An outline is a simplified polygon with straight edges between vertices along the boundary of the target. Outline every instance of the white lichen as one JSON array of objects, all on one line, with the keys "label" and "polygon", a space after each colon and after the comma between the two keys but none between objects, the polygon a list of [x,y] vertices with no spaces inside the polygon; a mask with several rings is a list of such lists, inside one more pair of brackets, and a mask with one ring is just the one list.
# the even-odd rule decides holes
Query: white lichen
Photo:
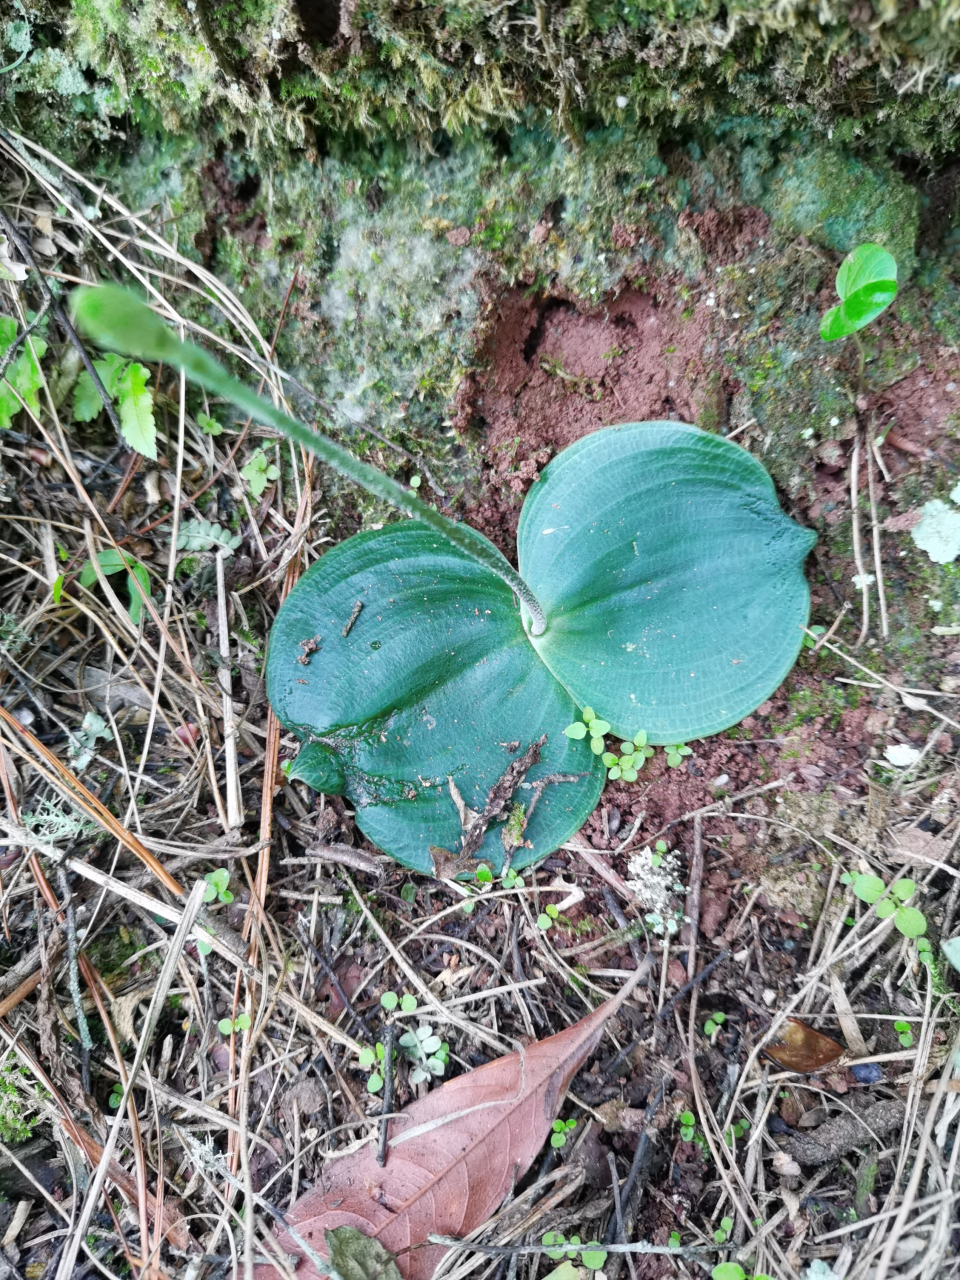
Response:
[{"label": "white lichen", "polygon": [[684,914],[673,906],[677,896],[686,892],[679,879],[680,863],[674,852],[658,853],[646,847],[632,853],[629,859],[627,884],[647,910],[645,920],[652,932],[660,934],[677,932]]}]

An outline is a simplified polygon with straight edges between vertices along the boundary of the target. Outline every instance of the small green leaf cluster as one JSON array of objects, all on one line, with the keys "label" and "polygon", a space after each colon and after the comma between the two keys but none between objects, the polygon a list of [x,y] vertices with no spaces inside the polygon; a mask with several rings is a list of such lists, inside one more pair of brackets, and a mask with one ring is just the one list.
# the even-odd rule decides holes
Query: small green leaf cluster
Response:
[{"label": "small green leaf cluster", "polygon": [[177,550],[191,552],[207,551],[212,549],[221,550],[231,553],[240,545],[242,538],[240,534],[231,533],[218,524],[204,519],[185,521],[179,528],[177,540]]},{"label": "small green leaf cluster", "polygon": [[381,1042],[377,1042],[374,1049],[366,1048],[361,1049],[358,1059],[359,1065],[363,1070],[371,1071],[376,1066],[377,1070],[371,1072],[367,1082],[367,1091],[372,1094],[376,1094],[383,1088],[384,1078],[382,1069],[385,1053],[385,1045]]},{"label": "small green leaf cluster", "polygon": [[681,1113],[678,1118],[680,1126],[680,1136],[683,1141],[688,1142],[693,1140],[696,1132],[695,1123],[695,1114],[688,1110]]},{"label": "small green leaf cluster", "polygon": [[[142,588],[145,596],[150,597],[149,575],[145,567],[134,559],[112,548],[105,548],[98,553],[97,560],[104,575],[108,577],[125,570],[128,575],[128,587],[129,597],[128,612],[131,620],[136,626],[140,622],[143,605],[142,598],[133,581],[134,577]],[[81,586],[89,588],[97,581],[96,569],[91,561],[86,561],[81,570],[79,581]]]},{"label": "small green leaf cluster", "polygon": [[270,463],[262,447],[254,452],[241,470],[241,475],[247,482],[252,496],[257,499],[262,495],[269,483],[277,480],[280,476],[280,470],[275,464]]},{"label": "small green leaf cluster", "polygon": [[608,771],[607,778],[612,781],[619,779],[628,782],[636,781],[639,770],[643,768],[646,760],[654,755],[654,747],[647,745],[647,735],[645,731],[639,731],[631,741],[625,741],[620,744],[620,756],[613,752],[604,752],[601,758]]},{"label": "small green leaf cluster", "polygon": [[[738,1263],[732,1262],[723,1262],[714,1267],[711,1272],[711,1280],[748,1280],[746,1273]],[[753,1280],[771,1280],[767,1274],[758,1273],[753,1276]]]},{"label": "small green leaf cluster", "polygon": [[547,932],[555,921],[559,918],[559,909],[553,904],[547,904],[544,909],[544,912],[537,917],[537,927],[544,932]]},{"label": "small green leaf cluster", "polygon": [[218,436],[222,434],[223,428],[221,424],[215,419],[209,415],[201,411],[196,414],[196,421],[198,425],[203,433],[212,436]]},{"label": "small green leaf cluster", "polygon": [[405,994],[399,998],[395,992],[387,991],[381,997],[380,1002],[383,1009],[389,1012],[396,1010],[399,1004],[400,1012],[409,1013],[414,1012],[417,1007],[417,998],[410,994]]},{"label": "small green leaf cluster", "polygon": [[504,872],[502,878],[502,883],[504,888],[511,889],[515,888],[520,889],[525,886],[525,881],[512,867],[508,867]]},{"label": "small green leaf cluster", "polygon": [[723,1244],[728,1237],[734,1226],[733,1220],[729,1217],[723,1217],[720,1222],[719,1227],[713,1234],[715,1241],[719,1244]]},{"label": "small green leaf cluster", "polygon": [[664,856],[668,851],[668,844],[661,839],[656,841],[655,846],[655,850],[651,855],[650,860],[653,867],[660,867],[663,863]]},{"label": "small green leaf cluster", "polygon": [[720,1011],[709,1016],[704,1025],[704,1034],[710,1038],[716,1033],[726,1020],[726,1015]]},{"label": "small green leaf cluster", "polygon": [[896,928],[907,938],[919,938],[926,932],[927,923],[922,911],[905,905],[917,889],[915,882],[907,878],[896,881],[889,887],[889,897],[885,896],[888,890],[879,876],[861,873],[854,875],[846,873],[841,877],[841,882],[849,885],[855,896],[868,905],[876,904],[876,914],[881,919],[893,917]]},{"label": "small green leaf cluster", "polygon": [[567,1135],[576,1128],[576,1119],[570,1119],[566,1121],[558,1119],[553,1122],[550,1140],[551,1146],[558,1149],[564,1147],[567,1141]]},{"label": "small green leaf cluster", "polygon": [[[39,392],[44,380],[38,361],[47,353],[47,343],[39,337],[33,336],[24,342],[19,355],[7,369],[3,379],[0,383],[0,429],[9,429],[15,416],[21,411],[21,399],[31,413],[38,415],[40,411]],[[18,325],[14,317],[4,316],[0,318],[0,360],[4,356],[17,336]]]},{"label": "small green leaf cluster", "polygon": [[542,1238],[541,1243],[548,1248],[548,1257],[554,1261],[558,1261],[566,1254],[567,1258],[574,1259],[579,1251],[582,1265],[591,1270],[601,1270],[608,1255],[597,1240],[582,1245],[579,1236],[572,1236],[568,1241],[563,1233],[558,1231],[546,1232]]},{"label": "small green leaf cluster", "polygon": [[724,1143],[729,1147],[732,1147],[734,1140],[742,1138],[746,1134],[750,1127],[750,1121],[745,1118],[740,1118],[726,1130],[723,1136]]},{"label": "small green leaf cluster", "polygon": [[581,720],[575,721],[564,729],[563,733],[572,740],[581,740],[586,737],[589,731],[591,749],[594,755],[602,755],[604,751],[604,736],[609,732],[611,727],[608,722],[598,718],[592,707],[584,707],[581,713]]},{"label": "small green leaf cluster", "polygon": [[226,904],[234,902],[234,895],[229,889],[230,873],[227,868],[221,868],[205,874],[206,887],[204,891],[203,899],[204,903],[211,903],[217,901]]},{"label": "small green leaf cluster", "polygon": [[411,1083],[416,1084],[427,1081],[433,1076],[443,1076],[449,1057],[449,1045],[434,1033],[433,1027],[422,1022],[417,1028],[406,1033],[399,1038],[399,1044],[405,1055],[414,1065],[410,1075]]},{"label": "small green leaf cluster", "polygon": [[898,267],[896,261],[888,251],[878,244],[868,243],[859,246],[846,256],[837,273],[836,288],[841,304],[830,309],[822,318],[820,332],[824,341],[832,341],[854,334],[882,313],[893,301],[897,294]]},{"label": "small green leaf cluster", "polygon": [[681,765],[684,757],[692,755],[692,749],[683,743],[665,746],[668,767],[675,768]]},{"label": "small green leaf cluster", "polygon": [[802,647],[810,649],[814,648],[820,637],[826,633],[826,628],[821,625],[818,624],[807,627],[807,631],[813,634],[805,634],[802,643]]},{"label": "small green leaf cluster", "polygon": [[910,1024],[904,1020],[898,1020],[894,1022],[894,1029],[898,1034],[898,1038],[902,1047],[909,1048],[914,1044],[914,1037],[911,1031]]},{"label": "small green leaf cluster", "polygon": [[675,1249],[680,1248],[681,1244],[681,1235],[677,1230],[670,1233],[668,1241],[668,1247]]},{"label": "small green leaf cluster", "polygon": [[248,1030],[251,1025],[251,1018],[247,1013],[241,1013],[235,1020],[228,1017],[222,1018],[218,1023],[218,1029],[222,1035],[228,1036],[235,1032],[242,1032]]},{"label": "small green leaf cluster", "polygon": [[[123,436],[129,446],[149,459],[157,461],[156,428],[153,412],[153,396],[147,384],[151,373],[144,365],[109,352],[102,359],[92,362],[107,393],[116,404]],[[76,422],[90,422],[99,415],[103,407],[101,396],[89,373],[84,370],[79,375],[74,393],[73,415]]]},{"label": "small green leaf cluster", "polygon": [[122,1100],[124,1091],[122,1084],[119,1081],[114,1084],[107,1104],[113,1109],[118,1108]]}]

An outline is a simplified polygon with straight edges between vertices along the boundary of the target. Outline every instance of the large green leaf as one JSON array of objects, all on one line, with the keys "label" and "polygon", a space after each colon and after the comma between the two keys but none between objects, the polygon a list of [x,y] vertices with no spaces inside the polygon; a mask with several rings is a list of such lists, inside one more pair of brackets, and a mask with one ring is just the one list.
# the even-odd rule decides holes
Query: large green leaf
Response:
[{"label": "large green leaf", "polygon": [[[575,781],[549,783],[535,806],[525,836],[532,846],[517,849],[511,863],[518,868],[548,854],[580,827],[599,799],[604,771],[586,743],[572,741],[561,732],[577,714],[572,700],[540,661],[525,634],[512,593],[499,578],[417,520],[354,536],[330,550],[311,568],[281,607],[271,633],[267,672],[267,695],[280,721],[307,742],[291,771],[318,789],[344,793],[355,806],[358,825],[368,837],[397,860],[426,874],[434,869],[431,846],[458,853],[463,825],[448,780],[450,776],[467,807],[479,812],[511,761],[546,733],[540,763],[531,767],[513,800],[529,807],[534,781],[555,773],[578,775]],[[503,863],[502,826],[491,824],[479,855],[499,870]],[[348,629],[358,601],[364,606]]]},{"label": "large green leaf", "polygon": [[651,743],[671,744],[713,734],[741,720],[777,689],[797,658],[809,609],[809,594],[801,566],[816,537],[782,514],[770,476],[749,453],[717,436],[671,421],[612,426],[581,439],[551,462],[524,502],[518,534],[519,569],[538,597],[549,621],[544,634],[531,640],[543,660],[580,706],[589,705],[623,737],[645,729]]}]

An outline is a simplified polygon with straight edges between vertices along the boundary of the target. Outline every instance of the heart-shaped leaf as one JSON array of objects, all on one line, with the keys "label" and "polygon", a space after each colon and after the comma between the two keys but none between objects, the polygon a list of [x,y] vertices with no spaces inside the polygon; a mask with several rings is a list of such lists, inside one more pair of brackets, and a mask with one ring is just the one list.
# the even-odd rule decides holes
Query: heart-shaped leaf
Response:
[{"label": "heart-shaped leaf", "polygon": [[870,243],[861,245],[845,258],[837,273],[836,288],[842,303],[826,312],[821,322],[821,337],[827,341],[832,341],[851,334],[862,328],[882,312],[896,298],[898,270],[896,262],[892,255],[880,245]]},{"label": "heart-shaped leaf", "polygon": [[531,641],[545,663],[581,706],[588,704],[624,739],[643,729],[651,743],[674,745],[718,732],[747,716],[779,686],[797,658],[809,609],[809,591],[801,567],[816,537],[781,512],[770,476],[748,452],[722,438],[673,421],[612,426],[579,440],[551,462],[525,501],[518,532],[519,570],[540,600],[549,622],[545,632]]},{"label": "heart-shaped leaf", "polygon": [[[498,577],[419,522],[410,521],[357,535],[329,550],[292,591],[273,624],[267,668],[267,694],[280,721],[308,743],[290,771],[318,790],[345,794],[355,806],[358,826],[371,840],[403,864],[428,874],[436,868],[432,848],[457,854],[465,830],[495,795],[505,801],[497,817],[512,817],[506,825],[492,820],[476,853],[500,872],[505,857],[504,836],[516,836],[517,818],[529,820],[511,860],[517,869],[551,852],[579,828],[597,803],[605,772],[586,741],[573,741],[562,732],[577,714],[572,699],[539,660],[524,631],[511,590]],[[516,779],[508,771],[545,734],[538,760]]]}]

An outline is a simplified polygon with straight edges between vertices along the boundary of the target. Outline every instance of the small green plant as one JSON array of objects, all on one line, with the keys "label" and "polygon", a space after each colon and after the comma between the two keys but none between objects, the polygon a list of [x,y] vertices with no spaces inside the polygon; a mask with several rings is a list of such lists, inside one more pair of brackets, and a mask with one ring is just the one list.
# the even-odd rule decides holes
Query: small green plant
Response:
[{"label": "small green plant", "polygon": [[[383,1064],[386,1050],[383,1042],[377,1042],[373,1049],[365,1047],[359,1053],[358,1062],[361,1069],[371,1071],[367,1083],[367,1091],[372,1094],[377,1094],[384,1086]],[[394,1059],[396,1056],[396,1050],[394,1050]]]},{"label": "small green plant", "polygon": [[270,463],[262,447],[254,452],[241,470],[241,476],[246,480],[253,498],[258,499],[264,492],[268,484],[280,478],[280,470],[275,464]]},{"label": "small green plant", "polygon": [[734,1140],[742,1138],[746,1134],[750,1127],[750,1121],[742,1117],[726,1130],[723,1136],[725,1145],[732,1147]]},{"label": "small green plant", "polygon": [[911,1031],[910,1024],[904,1020],[898,1020],[894,1022],[894,1029],[898,1034],[898,1038],[902,1047],[909,1048],[914,1044],[914,1037]]},{"label": "small green plant", "polygon": [[668,850],[668,844],[661,839],[656,841],[655,846],[655,850],[651,855],[650,860],[653,867],[660,867],[663,863],[663,859]]},{"label": "small green plant", "polygon": [[[128,591],[129,597],[128,612],[132,622],[136,625],[140,622],[143,605],[141,596],[133,580],[135,578],[142,588],[145,595],[150,598],[149,576],[145,567],[133,558],[111,548],[105,548],[97,554],[98,565],[106,577],[125,571],[128,575]],[[81,570],[79,580],[81,586],[89,588],[97,581],[97,573],[91,561],[86,561]]]},{"label": "small green plant", "polygon": [[837,273],[836,288],[840,303],[829,310],[822,318],[820,332],[826,342],[854,335],[884,311],[893,301],[897,294],[898,269],[896,261],[888,251],[878,244],[868,243],[859,246],[846,256]]},{"label": "small green plant", "polygon": [[525,881],[512,867],[508,867],[504,872],[502,878],[502,883],[505,889],[520,889],[525,887]]},{"label": "small green plant", "polygon": [[576,1128],[576,1119],[570,1119],[565,1121],[558,1119],[553,1122],[550,1140],[551,1146],[558,1149],[566,1145],[568,1134]]},{"label": "small green plant", "polygon": [[582,1245],[579,1236],[572,1236],[569,1240],[559,1231],[546,1232],[541,1241],[542,1245],[548,1248],[547,1256],[554,1261],[558,1261],[565,1256],[573,1260],[579,1252],[582,1265],[591,1270],[601,1270],[608,1255],[597,1240]]},{"label": "small green plant", "polygon": [[559,909],[553,904],[547,904],[544,909],[544,912],[537,917],[537,927],[544,932],[548,932],[559,916]]},{"label": "small green plant", "polygon": [[177,539],[177,549],[181,551],[194,552],[213,550],[226,551],[229,555],[239,547],[243,537],[238,533],[232,533],[216,523],[204,519],[184,521],[180,527]]},{"label": "small green plant", "polygon": [[[734,1262],[723,1262],[714,1267],[711,1272],[711,1280],[748,1280],[746,1273],[740,1265]],[[751,1280],[771,1280],[768,1275],[761,1273],[756,1273]]]},{"label": "small green plant", "polygon": [[410,905],[416,901],[417,893],[417,886],[412,882],[407,882],[402,887],[400,891],[400,896],[403,901]]},{"label": "small green plant", "polygon": [[841,878],[841,882],[849,885],[855,896],[868,905],[875,905],[876,914],[881,920],[893,917],[895,926],[906,938],[919,938],[926,932],[927,923],[922,911],[905,905],[916,890],[916,883],[910,879],[902,879],[895,882],[888,889],[878,876],[862,873],[855,875],[846,872]]},{"label": "small green plant", "polygon": [[399,998],[396,993],[389,991],[383,994],[380,999],[381,1007],[391,1013],[399,1007],[402,1013],[413,1013],[417,1007],[417,998],[409,993]]},{"label": "small green plant", "polygon": [[[123,436],[129,446],[149,459],[157,461],[156,428],[153,412],[153,396],[148,386],[150,372],[144,365],[124,359],[114,354],[108,354],[102,359],[94,361],[94,366],[108,395],[116,405]],[[79,375],[74,392],[73,415],[75,421],[86,423],[98,417],[103,408],[101,396],[88,372],[84,370]]]},{"label": "small green plant", "polygon": [[421,1023],[417,1028],[406,1033],[400,1037],[399,1044],[405,1055],[414,1064],[410,1074],[410,1083],[417,1084],[428,1080],[433,1076],[442,1076],[449,1060],[449,1045],[434,1034],[434,1030],[429,1024]]},{"label": "small green plant", "polygon": [[113,1086],[108,1101],[108,1105],[114,1110],[118,1108],[122,1102],[124,1091],[123,1086],[117,1081]]},{"label": "small green plant", "polygon": [[[0,381],[0,430],[9,429],[15,416],[21,411],[21,399],[33,415],[40,415],[39,391],[44,383],[39,361],[47,352],[47,343],[37,335],[24,342],[19,354]],[[4,356],[17,337],[18,325],[14,317],[0,317],[0,360]]]},{"label": "small green plant", "polygon": [[677,1249],[681,1247],[681,1236],[679,1232],[673,1230],[668,1239],[668,1245],[670,1248]]},{"label": "small green plant", "polygon": [[221,424],[215,419],[209,415],[201,411],[196,414],[196,421],[198,425],[203,433],[212,436],[218,436],[222,434],[223,428]]},{"label": "small green plant", "polygon": [[818,624],[807,627],[807,631],[812,634],[805,634],[803,641],[803,647],[809,649],[815,648],[818,639],[826,633],[826,628],[821,625]]},{"label": "small green plant", "polygon": [[732,1219],[728,1217],[723,1217],[720,1222],[719,1227],[713,1234],[717,1244],[723,1244],[726,1240],[733,1229],[734,1224]]},{"label": "small green plant", "polygon": [[251,1025],[251,1018],[247,1013],[241,1013],[235,1020],[228,1017],[222,1018],[218,1023],[218,1029],[222,1035],[228,1036],[235,1032],[242,1032],[248,1030]]},{"label": "small green plant", "polygon": [[925,965],[931,965],[933,961],[932,945],[926,937],[921,936],[917,940],[916,944],[918,953],[918,958],[921,963]]},{"label": "small green plant", "polygon": [[711,1038],[720,1028],[726,1020],[726,1015],[720,1011],[709,1016],[704,1024],[704,1034]]},{"label": "small green plant", "polygon": [[693,1140],[696,1132],[695,1125],[695,1117],[693,1112],[688,1110],[681,1113],[679,1117],[680,1129],[680,1136],[683,1141],[688,1142]]},{"label": "small green plant", "polygon": [[206,887],[204,891],[203,899],[204,903],[211,903],[217,901],[228,905],[234,901],[234,895],[229,889],[230,873],[227,868],[220,868],[205,874]]},{"label": "small green plant", "polygon": [[692,749],[684,744],[677,744],[665,747],[667,762],[671,768],[679,767],[682,763],[684,757],[692,755]]}]

